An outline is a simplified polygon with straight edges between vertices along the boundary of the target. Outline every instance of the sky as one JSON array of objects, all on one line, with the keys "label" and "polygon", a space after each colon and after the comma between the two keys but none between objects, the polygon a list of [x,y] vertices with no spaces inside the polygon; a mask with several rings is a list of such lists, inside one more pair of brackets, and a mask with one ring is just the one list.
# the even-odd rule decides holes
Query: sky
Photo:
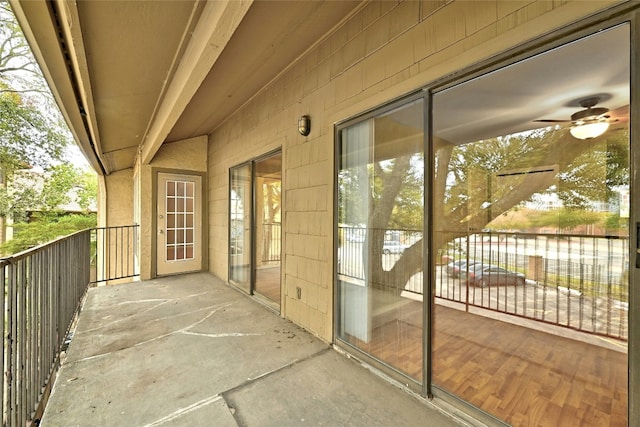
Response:
[{"label": "sky", "polygon": [[92,170],[92,169],[88,162],[75,142],[67,147],[66,157],[74,166],[83,170],[87,169]]}]

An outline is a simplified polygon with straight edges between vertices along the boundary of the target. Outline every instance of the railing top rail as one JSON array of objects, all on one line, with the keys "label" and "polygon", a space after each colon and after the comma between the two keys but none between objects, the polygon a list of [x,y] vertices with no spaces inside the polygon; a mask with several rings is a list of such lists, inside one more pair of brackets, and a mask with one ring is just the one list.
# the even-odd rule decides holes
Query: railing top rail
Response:
[{"label": "railing top rail", "polygon": [[[507,235],[527,237],[569,238],[598,238],[618,240],[629,239],[626,235],[590,234],[568,233],[554,233],[532,232],[527,232],[500,230],[481,231],[467,230],[436,230],[436,232],[441,233],[456,235],[459,237],[464,237],[470,235]],[[384,231],[395,232],[393,231],[404,232],[420,233],[423,231],[419,229],[401,229],[389,228]],[[371,229],[367,227],[349,225],[339,225],[339,229],[363,230]]]},{"label": "railing top rail", "polygon": [[112,226],[104,227],[96,227],[84,229],[65,236],[63,236],[49,242],[36,246],[15,254],[10,255],[6,257],[0,258],[0,266],[4,267],[4,266],[28,257],[34,254],[44,250],[54,245],[70,239],[78,235],[96,230],[105,230],[129,228],[135,228],[139,227],[138,223],[133,225]]},{"label": "railing top rail", "polygon": [[3,266],[28,257],[32,255],[64,241],[71,239],[78,235],[85,233],[89,233],[92,229],[88,228],[87,229],[81,230],[65,236],[60,237],[56,239],[40,245],[36,246],[15,254],[5,257],[0,260]]},{"label": "railing top rail", "polygon": [[341,229],[360,230],[376,230],[380,231],[382,230],[392,232],[408,232],[413,233],[422,232],[422,229],[396,228],[375,228],[363,226],[359,226],[349,225],[340,224],[338,227]]},{"label": "railing top rail", "polygon": [[444,233],[457,234],[461,237],[468,235],[507,235],[529,237],[565,238],[593,238],[616,239],[628,239],[628,236],[600,234],[590,234],[568,233],[554,233],[532,232],[507,231],[503,230],[497,231],[498,230],[486,231],[475,231],[469,230],[465,231],[459,230],[440,230],[439,232]]},{"label": "railing top rail", "polygon": [[138,228],[139,226],[139,224],[135,224],[131,225],[123,225],[115,226],[95,227],[90,230],[107,230],[114,229],[133,228]]}]

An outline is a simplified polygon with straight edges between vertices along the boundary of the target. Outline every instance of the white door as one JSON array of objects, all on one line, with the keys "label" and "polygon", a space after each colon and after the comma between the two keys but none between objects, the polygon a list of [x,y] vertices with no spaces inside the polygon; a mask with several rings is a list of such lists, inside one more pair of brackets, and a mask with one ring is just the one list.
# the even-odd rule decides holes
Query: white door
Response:
[{"label": "white door", "polygon": [[157,275],[163,275],[174,274],[202,270],[202,178],[198,176],[177,174],[158,173],[157,224]]}]

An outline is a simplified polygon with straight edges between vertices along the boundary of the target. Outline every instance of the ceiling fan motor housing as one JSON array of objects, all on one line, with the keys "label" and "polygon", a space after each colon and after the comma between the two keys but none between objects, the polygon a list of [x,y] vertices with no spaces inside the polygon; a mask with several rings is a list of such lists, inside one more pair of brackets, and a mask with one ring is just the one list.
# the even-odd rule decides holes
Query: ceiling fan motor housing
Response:
[{"label": "ceiling fan motor housing", "polygon": [[601,117],[609,111],[609,109],[601,107],[597,108],[592,108],[599,102],[599,98],[595,97],[590,97],[592,98],[587,98],[581,101],[580,105],[586,109],[577,112],[571,115],[571,121],[576,122],[589,122],[597,120],[601,118],[607,118],[605,117]]}]

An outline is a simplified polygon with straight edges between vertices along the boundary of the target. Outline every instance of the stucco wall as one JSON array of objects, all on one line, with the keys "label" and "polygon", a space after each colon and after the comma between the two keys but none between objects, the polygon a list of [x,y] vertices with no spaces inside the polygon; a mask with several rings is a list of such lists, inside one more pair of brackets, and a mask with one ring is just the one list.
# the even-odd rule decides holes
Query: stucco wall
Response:
[{"label": "stucco wall", "polygon": [[126,169],[104,177],[104,189],[103,193],[106,200],[103,211],[105,213],[104,222],[104,226],[112,226],[129,225],[133,224],[133,169]]},{"label": "stucco wall", "polygon": [[[333,269],[333,240],[334,124],[507,50],[619,2],[573,1],[563,2],[471,1],[369,2],[333,33],[321,41],[241,110],[210,136],[208,150],[209,174],[209,213],[210,271],[227,280],[228,216],[228,168],[278,147],[283,149],[283,246],[284,296],[283,315],[328,341],[332,341]],[[312,129],[308,138],[297,134],[297,118],[303,114],[311,115]],[[296,298],[296,286],[302,289],[301,299]]]}]

